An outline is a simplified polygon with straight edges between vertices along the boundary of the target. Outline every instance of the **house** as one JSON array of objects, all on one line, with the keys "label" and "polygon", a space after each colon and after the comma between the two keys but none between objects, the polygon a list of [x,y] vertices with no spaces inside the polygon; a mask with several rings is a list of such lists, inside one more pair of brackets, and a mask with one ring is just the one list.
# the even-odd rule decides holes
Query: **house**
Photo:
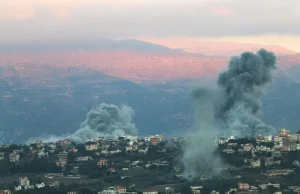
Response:
[{"label": "house", "polygon": [[297,144],[296,149],[299,150],[300,150],[300,144]]},{"label": "house", "polygon": [[108,160],[103,158],[101,159],[97,162],[97,166],[100,167],[107,166]]},{"label": "house", "polygon": [[294,142],[298,140],[298,134],[292,134],[288,136],[287,139],[288,142]]},{"label": "house", "polygon": [[99,194],[117,194],[116,189],[115,187],[110,187],[107,189],[103,190],[100,192],[97,193]]},{"label": "house", "polygon": [[[147,136],[144,138],[145,142],[149,142],[153,144],[153,143],[157,143],[163,141],[164,141],[164,136],[160,135],[156,134],[158,135],[152,136],[154,135],[150,136]],[[151,140],[152,139],[154,140]]]},{"label": "house", "polygon": [[138,152],[144,154],[146,154],[148,151],[148,147],[144,149],[139,149]]},{"label": "house", "polygon": [[231,143],[231,142],[226,145],[231,148],[231,147],[235,147],[239,144],[235,143]]},{"label": "house", "polygon": [[38,151],[38,157],[39,159],[43,158],[47,158],[48,156],[48,152],[43,152],[45,151],[42,150]]},{"label": "house", "polygon": [[0,190],[0,194],[11,194],[13,193],[9,190]]},{"label": "house", "polygon": [[138,149],[138,145],[133,145],[131,146],[132,150],[133,151],[137,151]]},{"label": "house", "polygon": [[97,142],[98,140],[98,138],[88,138],[87,142]]},{"label": "house", "polygon": [[107,150],[103,150],[102,149],[101,154],[108,155],[109,153],[109,151]]},{"label": "house", "polygon": [[284,145],[281,149],[282,152],[287,152],[291,151],[290,146],[288,145]]},{"label": "house", "polygon": [[78,156],[80,157],[76,157],[75,160],[75,161],[79,162],[83,162],[87,161],[92,160],[92,157],[90,156]]},{"label": "house", "polygon": [[226,142],[228,141],[224,138],[220,138],[218,141],[218,144],[221,145],[228,143]]},{"label": "house", "polygon": [[250,151],[251,151],[251,150],[253,146],[252,144],[245,144],[243,147],[243,149],[245,152]]},{"label": "house", "polygon": [[117,186],[117,192],[120,193],[125,193],[126,192],[126,188],[122,186]]},{"label": "house", "polygon": [[181,167],[178,163],[177,165],[174,165],[173,169],[175,170],[173,171],[180,172],[181,171]]},{"label": "house", "polygon": [[0,161],[3,160],[4,160],[5,153],[4,152],[0,152]]},{"label": "house", "polygon": [[283,169],[281,170],[267,170],[266,173],[267,176],[276,176],[287,175],[295,171],[292,169]]},{"label": "house", "polygon": [[286,129],[282,129],[278,131],[278,135],[282,137],[283,137],[287,136],[291,134],[291,131]]},{"label": "house", "polygon": [[290,146],[290,151],[296,151],[297,149],[297,144],[295,143],[291,143]]},{"label": "house", "polygon": [[50,142],[47,144],[49,148],[54,149],[56,148],[56,145],[52,142]]},{"label": "house", "polygon": [[210,193],[213,194],[219,194],[219,192],[214,190]]},{"label": "house", "polygon": [[71,191],[67,192],[67,194],[78,194],[78,192],[76,191]]},{"label": "house", "polygon": [[116,172],[116,169],[114,168],[110,168],[108,169],[107,170],[107,171],[112,172]]},{"label": "house", "polygon": [[143,141],[138,141],[138,145],[141,146],[143,146],[145,142]]},{"label": "house", "polygon": [[224,193],[227,194],[236,193],[237,191],[237,189],[236,188],[232,188],[228,191]]},{"label": "house", "polygon": [[268,135],[270,136],[264,136],[263,139],[264,142],[272,142],[272,135]]},{"label": "house", "polygon": [[203,187],[204,186],[190,186],[191,190],[192,190],[193,194],[200,194],[201,190]]},{"label": "house", "polygon": [[21,191],[22,190],[22,186],[21,185],[17,185],[19,186],[15,187],[16,192],[17,191]]},{"label": "house", "polygon": [[300,166],[300,164],[298,160],[296,160],[293,162],[293,166],[294,165],[298,167]]},{"label": "house", "polygon": [[43,182],[39,184],[36,184],[37,189],[38,188],[42,188],[45,187],[45,183]]},{"label": "house", "polygon": [[158,192],[154,190],[150,190],[152,189],[148,190],[147,190],[142,193],[144,194],[158,194]]},{"label": "house", "polygon": [[281,157],[281,155],[282,155],[280,150],[274,150],[273,154],[271,155],[274,157]]},{"label": "house", "polygon": [[70,152],[74,152],[74,153],[78,152],[78,149],[74,147],[73,147],[68,151]]},{"label": "house", "polygon": [[257,168],[261,166],[261,161],[259,160],[251,160],[250,162],[250,166],[253,168]]},{"label": "house", "polygon": [[18,162],[20,158],[20,154],[12,153],[11,154],[10,152],[9,157],[10,162]]},{"label": "house", "polygon": [[265,165],[266,167],[269,166],[276,165],[277,163],[277,165],[281,164],[281,160],[272,160],[269,158],[268,157],[265,161]]},{"label": "house", "polygon": [[25,186],[24,188],[25,190],[30,189],[34,189],[36,187],[33,185],[28,185],[30,186]]},{"label": "house", "polygon": [[137,142],[138,140],[138,136],[134,136],[128,135],[126,136],[122,136],[123,138],[127,140],[128,139],[132,141],[133,141]]},{"label": "house", "polygon": [[282,142],[283,140],[284,139],[280,136],[275,136],[273,140],[275,142]]},{"label": "house", "polygon": [[72,141],[68,139],[65,139],[61,141],[60,139],[57,143],[59,144],[57,145],[64,146],[71,145],[72,143]]},{"label": "house", "polygon": [[273,186],[275,188],[279,189],[280,188],[280,184],[275,183],[277,184],[275,184],[269,183],[267,184],[261,184],[258,186],[261,190],[265,190],[268,189],[269,186]]},{"label": "house", "polygon": [[238,183],[238,190],[242,190],[245,191],[249,190],[249,187],[250,189],[249,183]]},{"label": "house", "polygon": [[91,151],[97,150],[99,146],[97,143],[92,142],[88,142],[85,146],[86,150]]},{"label": "house", "polygon": [[13,150],[14,155],[15,154],[19,154],[23,153],[23,148],[20,150]]},{"label": "house", "polygon": [[63,166],[61,167],[65,166],[66,162],[67,164],[68,153],[66,152],[60,152],[58,155],[57,153],[58,161],[55,163],[59,166]]},{"label": "house", "polygon": [[59,181],[55,181],[49,184],[50,189],[51,188],[58,188],[60,186],[60,182]]},{"label": "house", "polygon": [[160,140],[156,137],[152,137],[151,139],[150,137],[150,142],[152,145],[156,145],[159,141]]},{"label": "house", "polygon": [[262,152],[266,152],[267,151],[267,147],[262,145],[258,146],[257,145],[255,149],[257,150],[255,151]]},{"label": "house", "polygon": [[30,181],[29,181],[28,177],[24,176],[26,177],[20,177],[19,180],[19,185],[21,186],[25,186],[23,187],[28,186],[30,185]]},{"label": "house", "polygon": [[174,194],[174,188],[168,187],[165,188],[166,194]]},{"label": "house", "polygon": [[112,154],[116,154],[122,152],[118,149],[116,150],[112,150],[108,153]]},{"label": "house", "polygon": [[232,154],[235,153],[235,150],[231,149],[225,149],[221,151],[224,152],[228,154]]},{"label": "house", "polygon": [[125,148],[126,152],[131,151],[132,151],[132,146],[126,146]]},{"label": "house", "polygon": [[37,139],[36,144],[37,148],[39,149],[43,147],[44,147],[44,145],[42,141],[38,140]]}]

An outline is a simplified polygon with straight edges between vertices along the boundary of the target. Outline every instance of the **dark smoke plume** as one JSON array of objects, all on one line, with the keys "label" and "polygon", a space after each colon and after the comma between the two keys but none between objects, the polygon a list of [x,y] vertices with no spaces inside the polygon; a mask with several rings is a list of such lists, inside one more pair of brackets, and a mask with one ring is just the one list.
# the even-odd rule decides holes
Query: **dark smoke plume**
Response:
[{"label": "dark smoke plume", "polygon": [[[273,76],[272,72],[276,67],[276,58],[274,54],[263,49],[255,53],[246,52],[237,57],[232,57],[227,70],[219,74],[217,84],[218,88],[214,92],[215,99],[214,106],[214,122],[220,124],[218,128],[226,128],[225,135],[248,136],[253,137],[253,136],[269,134],[275,131],[273,127],[269,125],[267,125],[257,117],[262,105],[262,98],[268,85],[272,82]],[[194,94],[201,91],[203,92],[202,89],[195,89]],[[197,99],[197,95],[193,95]]]},{"label": "dark smoke plume", "polygon": [[182,160],[184,165],[184,176],[188,179],[194,179],[203,176],[213,176],[220,173],[221,162],[218,156],[214,154],[217,145],[211,139],[216,132],[221,132],[225,135],[244,136],[253,136],[269,134],[275,131],[273,127],[267,125],[257,117],[262,105],[262,98],[268,85],[272,82],[272,72],[275,68],[276,58],[273,53],[267,51],[263,49],[255,54],[248,52],[242,54],[238,57],[233,57],[229,63],[227,70],[219,74],[217,85],[216,89],[205,87],[198,88],[193,90],[192,94],[195,101],[195,131],[187,135],[187,138],[184,145],[184,152]]},{"label": "dark smoke plume", "polygon": [[272,82],[273,77],[272,72],[276,67],[276,58],[274,54],[263,49],[262,49],[255,54],[248,52],[243,53],[240,57],[233,57],[229,63],[227,71],[220,73],[217,83],[221,90],[221,94],[215,108],[216,118],[224,122],[226,128],[233,132],[233,135],[245,135],[252,136],[268,134],[274,131],[273,127],[265,124],[257,117],[262,105],[262,98],[268,85]]},{"label": "dark smoke plume", "polygon": [[90,138],[94,138],[100,136],[111,136],[118,135],[116,136],[125,135],[137,135],[137,130],[135,126],[132,122],[132,117],[134,112],[132,108],[127,106],[123,106],[120,108],[117,106],[103,103],[96,107],[95,107],[87,114],[86,119],[81,125],[80,129],[79,129],[73,134],[68,137],[70,139],[76,142],[83,142]]}]

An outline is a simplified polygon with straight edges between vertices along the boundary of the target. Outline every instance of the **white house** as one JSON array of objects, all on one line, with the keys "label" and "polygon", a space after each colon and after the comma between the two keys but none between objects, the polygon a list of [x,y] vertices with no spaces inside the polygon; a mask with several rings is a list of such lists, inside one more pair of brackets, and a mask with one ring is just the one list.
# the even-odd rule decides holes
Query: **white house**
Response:
[{"label": "white house", "polygon": [[147,190],[142,193],[144,194],[158,194],[158,192],[154,190]]},{"label": "white house", "polygon": [[37,189],[38,188],[42,188],[45,187],[45,183],[43,182],[39,184],[36,184]]},{"label": "white house", "polygon": [[19,178],[19,184],[20,186],[24,186],[25,187],[30,185],[30,181],[29,181],[28,177],[23,177]]},{"label": "white house", "polygon": [[16,189],[14,190],[18,191],[22,190],[22,186],[20,185],[14,188]]}]

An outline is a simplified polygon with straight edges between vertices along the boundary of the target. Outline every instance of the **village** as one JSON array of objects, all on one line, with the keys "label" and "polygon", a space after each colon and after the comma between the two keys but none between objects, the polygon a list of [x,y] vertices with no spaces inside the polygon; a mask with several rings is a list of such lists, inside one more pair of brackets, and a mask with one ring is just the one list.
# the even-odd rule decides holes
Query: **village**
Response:
[{"label": "village", "polygon": [[172,137],[168,139],[161,135],[153,135],[142,138],[135,136],[107,137],[100,137],[88,139],[84,144],[77,144],[68,139],[46,143],[39,140],[29,145],[0,145],[0,194],[19,193],[59,193],[74,194],[87,193],[109,194],[128,193],[157,194],[161,193],[172,194],[176,193],[187,194],[208,193],[212,194],[225,193],[271,193],[275,194],[290,193],[300,193],[300,134],[294,133],[286,129],[282,129],[274,136],[259,136],[254,139],[229,137],[228,138],[212,137],[217,146],[216,152],[222,159],[222,166],[215,167],[222,169],[219,176],[201,178],[192,182],[185,180],[183,173],[184,169],[179,156],[183,153],[181,148],[185,141],[184,137]]}]

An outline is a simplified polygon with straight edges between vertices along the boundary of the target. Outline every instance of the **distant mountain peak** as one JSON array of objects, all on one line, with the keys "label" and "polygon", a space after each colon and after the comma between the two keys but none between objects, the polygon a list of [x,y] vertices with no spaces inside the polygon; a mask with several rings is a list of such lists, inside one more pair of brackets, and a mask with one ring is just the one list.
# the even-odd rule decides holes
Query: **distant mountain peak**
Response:
[{"label": "distant mountain peak", "polygon": [[282,46],[274,45],[266,45],[250,43],[242,43],[226,41],[208,40],[204,40],[189,38],[160,38],[162,39],[157,38],[145,37],[146,38],[140,37],[142,38],[137,38],[140,40],[163,45],[175,49],[179,48],[186,52],[191,53],[196,53],[205,55],[210,56],[218,56],[229,57],[234,56],[246,51],[256,52],[258,50],[262,48],[272,51],[277,55],[280,56],[295,54],[298,53]]}]

